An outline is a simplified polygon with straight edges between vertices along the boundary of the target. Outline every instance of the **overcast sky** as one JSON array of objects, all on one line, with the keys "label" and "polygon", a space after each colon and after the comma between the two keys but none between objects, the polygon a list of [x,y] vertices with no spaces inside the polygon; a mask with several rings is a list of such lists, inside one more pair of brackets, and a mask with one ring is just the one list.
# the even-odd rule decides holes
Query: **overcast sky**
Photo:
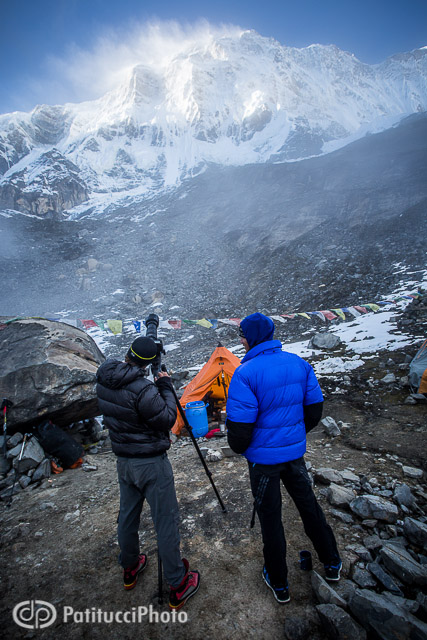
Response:
[{"label": "overcast sky", "polygon": [[143,62],[147,53],[161,57],[195,36],[202,37],[209,33],[220,33],[225,29],[254,29],[263,36],[272,37],[287,46],[304,47],[314,43],[333,44],[356,55],[363,62],[375,64],[396,53],[407,51],[427,45],[427,0],[156,0],[0,0],[0,113],[20,110],[29,111],[38,103],[59,104],[98,97],[111,87],[121,70],[137,62]]}]

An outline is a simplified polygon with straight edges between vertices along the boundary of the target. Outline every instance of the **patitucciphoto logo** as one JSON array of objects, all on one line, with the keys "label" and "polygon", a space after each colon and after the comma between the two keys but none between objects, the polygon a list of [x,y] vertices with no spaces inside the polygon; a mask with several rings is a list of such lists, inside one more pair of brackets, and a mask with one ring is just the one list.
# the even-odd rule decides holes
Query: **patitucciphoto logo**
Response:
[{"label": "patitucciphoto logo", "polygon": [[[150,624],[155,623],[167,624],[172,623],[185,623],[189,620],[186,611],[157,611],[150,605],[133,607],[129,610],[123,611],[106,611],[96,607],[87,608],[83,610],[75,610],[70,606],[63,606],[62,623],[89,624],[141,624],[144,620]],[[58,616],[55,606],[48,602],[41,600],[28,600],[18,603],[14,608],[12,614],[14,622],[21,627],[33,630],[42,629],[51,625],[55,622]]]},{"label": "patitucciphoto logo", "polygon": [[38,629],[42,629],[53,624],[57,618],[57,612],[55,607],[51,603],[41,600],[29,600],[18,603],[14,608],[12,614],[14,622],[18,625],[24,628],[33,630]]}]

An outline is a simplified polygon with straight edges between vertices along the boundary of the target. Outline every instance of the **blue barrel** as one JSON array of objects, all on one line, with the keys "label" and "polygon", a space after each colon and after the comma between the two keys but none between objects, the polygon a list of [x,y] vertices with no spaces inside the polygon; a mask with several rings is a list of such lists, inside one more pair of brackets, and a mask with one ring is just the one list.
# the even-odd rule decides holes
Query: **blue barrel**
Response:
[{"label": "blue barrel", "polygon": [[202,401],[194,401],[186,404],[186,415],[188,422],[192,428],[193,434],[196,438],[201,437],[207,434],[208,430],[208,420],[206,406]]}]

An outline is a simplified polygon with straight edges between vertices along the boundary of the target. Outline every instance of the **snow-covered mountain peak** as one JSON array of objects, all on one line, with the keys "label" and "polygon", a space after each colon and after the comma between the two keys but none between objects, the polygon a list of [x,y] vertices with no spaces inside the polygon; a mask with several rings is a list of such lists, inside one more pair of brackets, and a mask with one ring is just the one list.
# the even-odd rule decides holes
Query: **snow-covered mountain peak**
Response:
[{"label": "snow-covered mountain peak", "polygon": [[[404,116],[427,109],[427,48],[393,56],[379,65],[364,65],[353,55],[334,46],[314,44],[303,49],[283,46],[272,38],[265,38],[253,31],[237,31],[196,40],[158,62],[147,59],[123,71],[119,86],[95,101],[59,106],[38,106],[29,114],[11,114],[0,117],[0,171],[4,174],[3,187],[25,164],[53,149],[78,169],[91,197],[102,204],[102,194],[109,194],[108,198],[136,197],[177,184],[209,163],[229,165],[296,160],[330,151],[370,132],[375,132],[391,126]],[[8,208],[18,207],[18,190],[11,199],[9,190]]]}]

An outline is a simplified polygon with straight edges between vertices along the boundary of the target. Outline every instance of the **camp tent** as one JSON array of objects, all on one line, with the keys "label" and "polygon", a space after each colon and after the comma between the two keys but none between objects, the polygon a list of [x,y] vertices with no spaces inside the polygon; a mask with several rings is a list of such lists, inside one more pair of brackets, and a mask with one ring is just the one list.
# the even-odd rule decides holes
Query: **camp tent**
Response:
[{"label": "camp tent", "polygon": [[[235,370],[240,364],[240,360],[226,348],[219,344],[212,354],[208,361],[196,376],[186,387],[184,392],[180,400],[182,407],[185,408],[187,402],[200,401],[210,392],[210,401],[226,404],[228,389],[232,376]],[[179,435],[184,425],[183,421],[179,413],[178,418],[172,430],[175,434]]]},{"label": "camp tent", "polygon": [[409,381],[412,387],[415,388],[418,393],[427,393],[427,339],[421,347],[411,362],[409,372]]}]

